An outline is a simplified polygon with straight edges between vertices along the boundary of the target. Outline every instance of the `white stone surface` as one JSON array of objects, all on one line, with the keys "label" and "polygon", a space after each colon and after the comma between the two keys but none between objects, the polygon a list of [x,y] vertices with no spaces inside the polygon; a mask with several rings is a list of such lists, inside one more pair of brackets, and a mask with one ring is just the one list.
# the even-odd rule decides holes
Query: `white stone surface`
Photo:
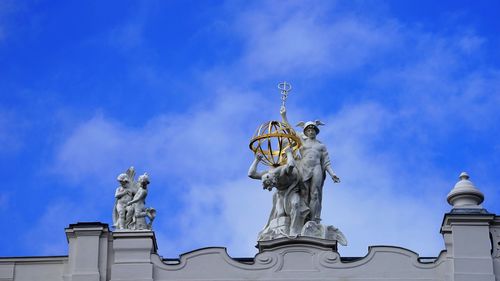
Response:
[{"label": "white stone surface", "polygon": [[433,263],[422,263],[418,261],[418,256],[413,252],[398,247],[372,247],[366,257],[352,262],[343,262],[338,254],[330,249],[306,244],[291,244],[262,252],[256,256],[253,264],[242,263],[231,259],[227,255],[224,248],[209,248],[189,253],[181,257],[179,264],[173,265],[164,264],[158,257],[153,256],[156,280],[386,280],[390,279],[399,280],[443,280],[446,273],[446,269],[449,262],[443,254]]},{"label": "white stone surface", "polygon": [[[228,256],[224,248],[205,248],[181,255],[179,260],[165,260],[158,254],[154,231],[126,231],[108,232],[106,225],[98,223],[82,223],[71,225],[66,231],[70,247],[69,257],[11,258],[0,258],[0,280],[26,281],[31,280],[110,280],[114,281],[123,280],[307,280],[351,280],[452,281],[465,280],[494,281],[500,270],[500,247],[499,240],[500,218],[492,214],[478,212],[474,213],[450,213],[445,215],[442,228],[442,232],[446,242],[446,249],[435,259],[430,262],[421,262],[417,254],[402,248],[386,246],[371,247],[367,256],[354,260],[345,260],[335,251],[336,245],[335,241],[303,237],[292,239],[283,238],[275,241],[264,241],[260,252],[252,259],[234,259]],[[492,252],[491,244],[496,245]]]},{"label": "white stone surface", "polygon": [[454,187],[447,196],[447,200],[449,204],[453,206],[453,208],[463,208],[482,209],[482,203],[484,199],[483,193],[475,187],[473,183],[469,180],[469,176],[466,172],[462,172],[459,177],[459,180]]},{"label": "white stone surface", "polygon": [[63,279],[68,281],[85,280],[103,281],[107,280],[107,268],[108,246],[109,232],[107,224],[97,223],[80,223],[71,225],[65,230],[69,245],[69,256]]},{"label": "white stone surface", "polygon": [[451,262],[451,267],[450,272],[455,278],[451,280],[484,280],[495,281],[495,275],[493,267],[492,244],[490,237],[490,229],[495,220],[495,215],[477,211],[479,212],[466,214],[462,213],[449,213],[445,215],[441,231],[444,237],[447,251],[447,256]]},{"label": "white stone surface", "polygon": [[63,274],[64,270],[67,266],[68,261],[68,257],[22,257],[20,258],[0,258],[0,280],[3,281],[58,281],[63,281]]}]

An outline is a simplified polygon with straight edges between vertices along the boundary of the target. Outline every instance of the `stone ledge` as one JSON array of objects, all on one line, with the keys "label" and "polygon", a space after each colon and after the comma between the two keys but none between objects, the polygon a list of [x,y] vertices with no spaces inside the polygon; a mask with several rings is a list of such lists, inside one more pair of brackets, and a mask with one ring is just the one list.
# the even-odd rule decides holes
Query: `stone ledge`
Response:
[{"label": "stone ledge", "polygon": [[157,243],[156,239],[155,232],[151,230],[122,230],[116,231],[116,230],[112,232],[111,232],[113,241],[114,240],[119,239],[135,239],[148,238],[152,240],[153,246],[153,250],[152,248],[153,253],[157,253],[158,246]]},{"label": "stone ledge", "polygon": [[294,245],[307,246],[315,246],[322,249],[327,250],[331,250],[337,253],[337,240],[329,240],[311,237],[299,236],[295,238],[280,238],[271,240],[259,241],[255,247],[259,249],[259,254],[265,251],[277,249],[286,246]]}]

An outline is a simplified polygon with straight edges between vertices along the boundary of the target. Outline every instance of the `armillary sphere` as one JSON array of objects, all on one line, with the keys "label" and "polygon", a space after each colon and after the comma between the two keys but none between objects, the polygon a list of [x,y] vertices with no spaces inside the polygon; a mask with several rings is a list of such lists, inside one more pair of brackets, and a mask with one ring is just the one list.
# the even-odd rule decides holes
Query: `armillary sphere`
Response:
[{"label": "armillary sphere", "polygon": [[255,155],[262,155],[262,163],[268,166],[277,167],[286,163],[286,148],[291,147],[292,151],[296,151],[300,146],[301,142],[295,131],[286,124],[278,121],[268,121],[258,127],[255,134],[251,140],[249,146]]}]

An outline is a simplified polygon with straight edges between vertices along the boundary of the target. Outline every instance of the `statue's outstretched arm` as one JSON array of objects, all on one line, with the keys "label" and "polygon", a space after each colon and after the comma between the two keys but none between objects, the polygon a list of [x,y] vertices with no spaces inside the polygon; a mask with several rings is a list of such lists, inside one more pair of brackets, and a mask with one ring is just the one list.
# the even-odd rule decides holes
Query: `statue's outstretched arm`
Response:
[{"label": "statue's outstretched arm", "polygon": [[257,154],[248,171],[248,176],[253,179],[262,179],[262,177],[263,173],[259,172],[257,172],[257,168],[258,164],[262,158],[262,156],[258,154]]},{"label": "statue's outstretched arm", "polygon": [[331,163],[328,152],[325,147],[323,154],[323,164],[324,168],[326,171],[330,176],[335,183],[339,183],[340,182],[340,178],[336,175],[331,166]]}]

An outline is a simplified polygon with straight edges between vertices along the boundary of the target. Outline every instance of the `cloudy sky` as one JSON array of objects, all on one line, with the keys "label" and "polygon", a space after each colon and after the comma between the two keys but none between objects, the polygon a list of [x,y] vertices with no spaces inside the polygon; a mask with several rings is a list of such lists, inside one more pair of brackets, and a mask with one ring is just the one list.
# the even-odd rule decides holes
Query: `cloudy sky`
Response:
[{"label": "cloudy sky", "polygon": [[328,148],[341,184],[327,180],[324,187],[323,222],[341,228],[350,245],[339,249],[341,256],[365,256],[369,245],[393,245],[407,248],[425,256],[437,256],[445,246],[439,231],[443,215],[451,209],[445,198],[463,170],[485,195],[484,208],[499,214],[500,120],[500,6],[498,1],[251,1],[141,1],[26,1],[0,0],[0,217],[2,227],[0,256],[63,255],[68,251],[63,227],[83,220],[110,223],[117,175],[131,166],[152,176],[147,203],[159,211],[155,226],[161,256],[172,258],[200,247],[223,246],[235,257],[254,256],[257,232],[265,225],[271,205],[272,193],[262,190],[260,182],[247,178],[247,170],[254,157],[247,145],[255,130],[262,122],[279,118],[280,96],[276,84],[286,79],[294,87],[287,101],[288,117],[293,122],[321,119],[325,124],[318,137]]}]

